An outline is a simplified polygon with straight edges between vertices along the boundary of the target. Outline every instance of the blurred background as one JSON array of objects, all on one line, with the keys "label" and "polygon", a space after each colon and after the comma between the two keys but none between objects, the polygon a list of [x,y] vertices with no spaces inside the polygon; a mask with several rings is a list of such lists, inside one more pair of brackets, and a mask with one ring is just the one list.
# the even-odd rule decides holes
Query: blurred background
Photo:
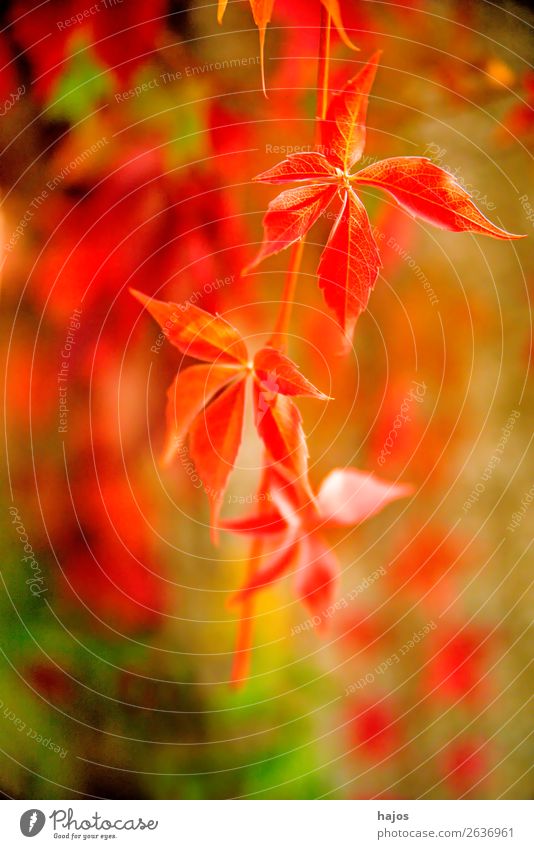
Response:
[{"label": "blurred background", "polygon": [[[342,567],[338,605],[319,634],[294,595],[290,577],[263,594],[258,608],[250,680],[239,690],[228,685],[237,624],[226,599],[244,580],[247,544],[227,535],[215,549],[209,540],[207,498],[188,464],[160,469],[166,392],[181,358],[128,292],[128,287],[223,314],[256,346],[269,337],[287,265],[287,252],[240,276],[262,237],[261,215],[277,190],[250,181],[293,149],[313,145],[319,1],[276,2],[266,41],[267,99],[261,91],[258,38],[248,2],[230,2],[220,27],[214,3],[57,0],[39,5],[22,0],[2,3],[0,39],[2,352],[5,377],[0,606],[0,790],[6,798],[532,798],[531,543],[533,516],[530,240],[504,242],[436,230],[411,218],[370,189],[364,197],[385,263],[348,357],[340,356],[340,334],[316,284],[315,272],[331,221],[320,221],[307,241],[291,328],[290,355],[316,385],[336,399],[323,406],[310,399],[300,404],[309,441],[311,476],[315,486],[332,467],[351,465],[415,484],[415,495],[356,529],[329,537]],[[534,227],[532,17],[526,5],[454,2],[375,3],[340,0],[346,28],[361,52],[352,52],[333,34],[331,88],[340,87],[377,47],[384,53],[369,108],[368,156],[425,155],[456,175],[488,218],[512,232],[531,234]],[[227,516],[251,509],[261,449],[250,423],[224,508]]]}]

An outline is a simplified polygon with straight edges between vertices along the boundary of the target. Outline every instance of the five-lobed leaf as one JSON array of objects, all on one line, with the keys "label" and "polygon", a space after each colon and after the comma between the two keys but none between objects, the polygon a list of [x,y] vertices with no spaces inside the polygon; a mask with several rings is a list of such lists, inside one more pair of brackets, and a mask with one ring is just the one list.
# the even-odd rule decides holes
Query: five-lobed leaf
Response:
[{"label": "five-lobed leaf", "polygon": [[[330,528],[356,526],[377,514],[393,501],[409,496],[413,491],[412,486],[383,480],[371,473],[352,468],[332,470],[323,481],[313,501],[305,505],[298,497],[294,484],[275,481],[272,487],[272,505],[248,516],[222,521],[221,526],[226,530],[262,540],[280,539],[280,545],[253,579],[246,582],[237,598],[249,597],[287,572],[294,565],[297,594],[314,614],[318,614],[331,603],[338,571],[337,561],[324,538],[325,532]],[[288,550],[294,551],[297,546],[295,557],[288,555]]]},{"label": "five-lobed leaf", "polygon": [[[260,349],[251,363],[245,343],[235,328],[219,316],[214,316],[200,308],[191,306],[185,309],[176,304],[147,297],[136,291],[131,291],[158,322],[171,342],[182,352],[210,362],[191,366],[179,372],[167,393],[167,433],[163,459],[167,464],[174,458],[189,436],[190,454],[211,503],[212,525],[216,527],[222,498],[237,455],[242,433],[245,387],[249,377],[253,377],[256,419],[258,430],[272,463],[280,465],[306,500],[313,498],[308,482],[307,449],[299,411],[289,397],[298,395],[323,399],[327,397],[305,378],[294,363],[282,352],[270,346]],[[272,471],[269,478],[277,477]]]},{"label": "five-lobed leaf", "polygon": [[350,340],[357,318],[366,308],[381,265],[379,254],[365,209],[355,192],[357,186],[374,185],[389,192],[403,208],[441,228],[456,231],[471,231],[501,239],[521,238],[494,225],[477,208],[468,194],[451,175],[424,157],[398,157],[375,163],[352,175],[351,170],[363,155],[366,133],[366,119],[369,95],[375,76],[380,52],[376,52],[342,90],[332,97],[325,119],[320,120],[322,152],[294,154],[258,176],[258,181],[276,183],[299,182],[304,185],[283,192],[270,203],[264,219],[264,239],[258,254],[248,268],[302,238],[328,206],[337,190],[343,204],[319,263],[318,278],[327,303],[333,310],[346,336]]}]

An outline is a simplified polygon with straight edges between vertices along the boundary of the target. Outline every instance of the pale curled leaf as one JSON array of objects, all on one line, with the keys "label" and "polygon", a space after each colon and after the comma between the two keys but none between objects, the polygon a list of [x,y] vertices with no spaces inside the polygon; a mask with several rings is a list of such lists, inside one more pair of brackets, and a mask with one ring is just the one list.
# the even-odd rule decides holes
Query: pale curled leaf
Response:
[{"label": "pale curled leaf", "polygon": [[409,496],[413,491],[413,487],[407,484],[398,484],[383,480],[369,472],[364,472],[354,468],[335,469],[324,478],[317,496],[317,503],[321,517],[329,526],[350,526],[357,525],[375,515],[393,501]]}]

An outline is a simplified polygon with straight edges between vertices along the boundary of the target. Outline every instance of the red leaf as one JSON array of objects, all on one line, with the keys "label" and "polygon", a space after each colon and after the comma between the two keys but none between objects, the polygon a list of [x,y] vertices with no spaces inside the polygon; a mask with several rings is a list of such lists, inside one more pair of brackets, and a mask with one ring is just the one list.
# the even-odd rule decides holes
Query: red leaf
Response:
[{"label": "red leaf", "polygon": [[237,377],[239,373],[233,365],[205,364],[192,366],[178,373],[167,393],[167,431],[163,462],[168,464],[173,458],[194,419],[223,387]]},{"label": "red leaf", "polygon": [[201,413],[197,417],[190,428],[190,453],[199,475],[203,482],[211,507],[211,522],[213,530],[217,528],[219,511],[228,480],[234,466],[241,440],[245,397],[245,380],[241,379],[229,387]]},{"label": "red leaf", "polygon": [[370,473],[360,471],[354,468],[346,469],[335,469],[326,476],[322,483],[317,496],[317,502],[321,516],[332,526],[351,526],[356,525],[375,515],[391,502],[410,495],[414,489],[408,484],[395,484],[382,480]]},{"label": "red leaf", "polygon": [[263,221],[264,229],[264,241],[257,256],[245,271],[255,266],[265,258],[282,250],[304,236],[327,207],[336,193],[336,186],[329,186],[312,185],[287,190],[278,195],[269,205]]},{"label": "red leaf", "polygon": [[319,284],[323,290],[325,299],[329,307],[333,309],[346,336],[350,339],[358,316],[366,309],[371,291],[375,284],[381,262],[364,205],[350,189],[346,194],[343,206],[330,235],[329,239],[320,261],[318,270]]},{"label": "red leaf", "polygon": [[290,570],[295,563],[299,555],[300,547],[298,543],[293,541],[289,543],[263,567],[254,573],[250,579],[229,601],[230,604],[241,603],[258,591],[266,588],[277,580]]},{"label": "red leaf", "polygon": [[376,74],[377,64],[381,54],[378,50],[368,62],[347,84],[344,89],[331,99],[325,120],[321,124],[321,134],[322,148],[331,163],[341,168],[346,174],[361,157],[365,146],[368,97]]},{"label": "red leaf", "polygon": [[[313,616],[321,616],[333,601],[338,572],[338,563],[331,551],[316,534],[307,538],[304,543],[300,569],[296,577],[296,590],[297,594]],[[319,628],[325,624],[321,621],[317,626]]]},{"label": "red leaf", "polygon": [[322,153],[310,152],[289,154],[286,159],[254,178],[255,181],[275,184],[307,180],[317,183],[326,182],[338,176],[334,167]]},{"label": "red leaf", "polygon": [[294,396],[298,395],[318,398],[324,400],[328,397],[313,386],[299,371],[296,365],[287,357],[277,349],[270,347],[265,347],[257,352],[254,359],[254,366],[255,374],[262,384],[263,391],[272,392],[279,392],[284,395]]},{"label": "red leaf", "polygon": [[383,160],[359,171],[356,176],[358,183],[376,186],[391,193],[399,204],[412,214],[418,216],[440,228],[456,232],[471,231],[501,239],[518,239],[524,236],[509,233],[492,224],[477,208],[470,197],[453,176],[436,165],[426,157],[397,157]]},{"label": "red leaf", "polygon": [[278,512],[273,511],[269,513],[252,514],[245,517],[223,520],[220,527],[228,531],[256,537],[262,537],[275,535],[283,533],[288,530],[288,525]]},{"label": "red leaf", "polygon": [[254,395],[256,415],[256,426],[270,456],[274,462],[279,463],[295,477],[305,489],[309,489],[307,461],[308,455],[304,433],[302,427],[300,413],[292,400],[288,397],[278,394],[271,399],[255,383],[254,388]]},{"label": "red leaf", "polygon": [[159,324],[169,341],[179,349],[182,353],[192,357],[210,362],[248,364],[248,353],[244,342],[238,331],[221,317],[213,315],[192,304],[181,305],[171,302],[165,302],[147,296],[136,290],[130,291],[145,307]]}]

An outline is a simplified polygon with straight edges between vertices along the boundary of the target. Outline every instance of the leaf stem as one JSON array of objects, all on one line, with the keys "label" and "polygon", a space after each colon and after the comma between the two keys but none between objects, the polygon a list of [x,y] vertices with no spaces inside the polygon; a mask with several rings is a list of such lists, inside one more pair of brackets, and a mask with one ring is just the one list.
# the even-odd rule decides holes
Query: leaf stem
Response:
[{"label": "leaf stem", "polygon": [[289,266],[287,271],[278,314],[273,332],[269,344],[274,347],[280,350],[285,350],[287,346],[287,336],[298,276],[300,269],[304,246],[304,237],[292,246]]},{"label": "leaf stem", "polygon": [[326,116],[328,101],[331,33],[331,15],[323,5],[321,5],[321,13],[319,43],[317,90],[317,116],[318,120],[316,126],[317,141],[319,141],[319,136],[320,128],[319,121],[324,120]]},{"label": "leaf stem", "polygon": [[[293,245],[279,310],[272,336],[269,344],[281,350],[285,349],[287,345],[287,336],[297,281],[302,259],[305,237]],[[331,33],[331,16],[325,7],[321,5],[320,31],[319,37],[317,90],[317,115],[319,120],[316,121],[316,140],[318,144],[320,130],[319,121],[325,118],[328,104]]]},{"label": "leaf stem", "polygon": [[[297,282],[304,250],[305,236],[292,246],[289,266],[287,271],[278,314],[269,344],[283,351],[287,348],[287,338]],[[232,685],[236,688],[241,688],[249,675],[253,633],[254,599],[247,599],[242,606],[231,676]],[[318,61],[317,115],[323,120],[325,116],[328,102],[328,86],[330,55],[331,16],[322,5],[321,12]],[[256,562],[262,553],[261,540],[253,540],[249,553],[248,575],[253,574],[257,568]],[[316,139],[319,143],[319,121],[316,121]]]}]

